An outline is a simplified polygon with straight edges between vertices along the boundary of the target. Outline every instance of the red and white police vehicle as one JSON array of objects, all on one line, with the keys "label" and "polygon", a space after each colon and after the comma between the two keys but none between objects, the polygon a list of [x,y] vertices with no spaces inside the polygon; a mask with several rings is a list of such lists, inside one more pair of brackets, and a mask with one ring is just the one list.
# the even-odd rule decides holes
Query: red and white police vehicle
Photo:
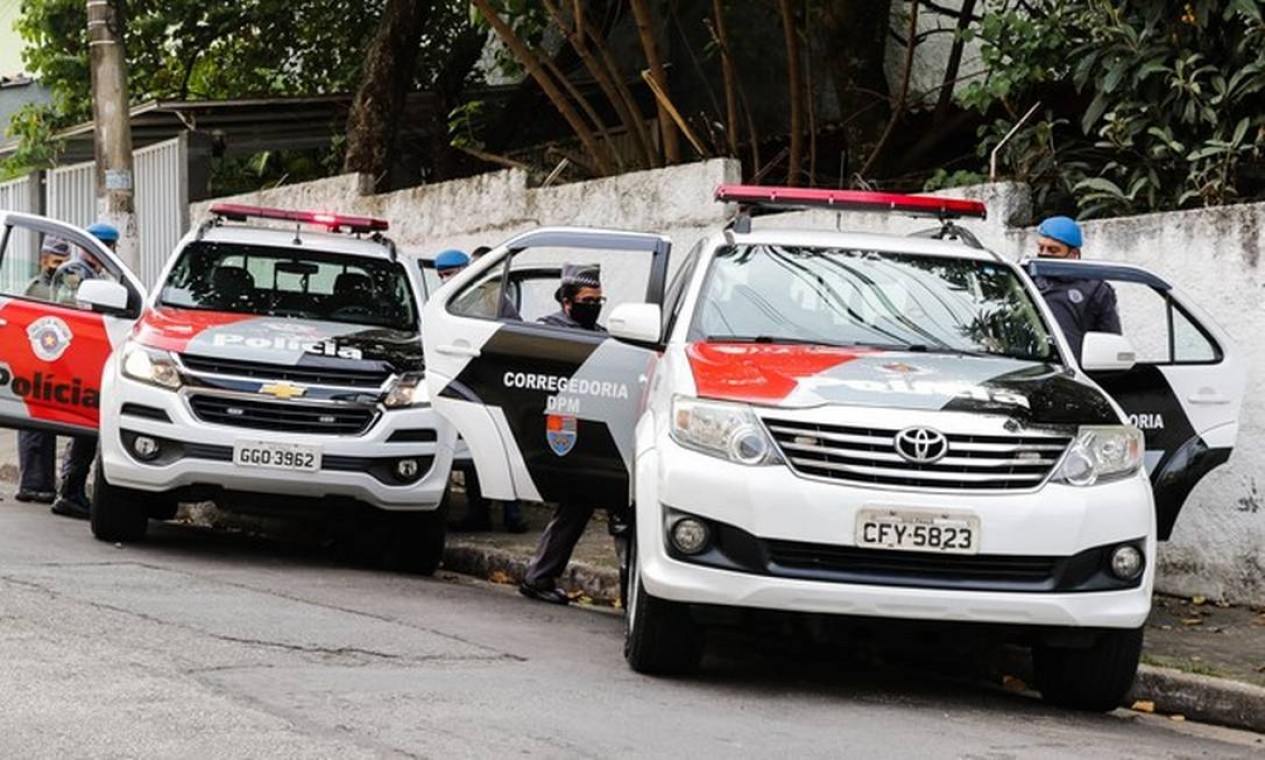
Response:
[{"label": "red and white police vehicle", "polygon": [[[396,566],[431,573],[441,558],[446,524],[442,509],[457,434],[429,405],[425,389],[419,325],[423,291],[419,272],[399,258],[382,219],[222,204],[211,207],[212,218],[181,240],[150,295],[113,254],[81,230],[40,217],[0,212],[4,238],[0,268],[6,288],[0,307],[4,340],[4,393],[0,395],[0,419],[6,426],[41,428],[67,434],[101,431],[90,524],[99,539],[126,542],[144,536],[149,519],[171,518],[179,501],[212,500],[230,510],[273,515],[350,516],[353,529],[381,541],[370,550]],[[33,298],[22,289],[36,270],[41,242],[50,235],[89,251],[105,266],[101,277],[84,281],[71,304]]]},{"label": "red and white police vehicle", "polygon": [[[1166,537],[1194,483],[1227,458],[1235,439],[1246,372],[1227,336],[1177,289],[1148,272],[1131,266],[1043,260],[1017,265],[981,247],[952,220],[986,214],[978,201],[728,185],[717,196],[748,211],[700,241],[668,275],[669,240],[661,236],[601,230],[540,229],[507,241],[434,296],[424,311],[428,387],[437,410],[453,422],[472,450],[487,496],[554,501],[586,499],[615,510],[631,505],[634,525],[627,550],[626,657],[633,669],[656,674],[692,670],[700,660],[707,616],[719,607],[999,625],[1032,646],[1039,689],[1050,702],[1086,709],[1111,709],[1126,693],[1136,669],[1154,580],[1157,540]],[[524,287],[517,275],[544,261],[601,263],[607,295],[624,302],[607,311],[607,334],[544,326],[529,312],[506,316],[497,305]],[[1088,334],[1079,365],[1032,281],[1037,276],[1109,280],[1120,292],[1126,335]],[[803,206],[937,217],[943,224],[922,237],[763,227],[753,214]],[[1135,321],[1127,311],[1148,293],[1159,310]],[[1134,338],[1156,349],[1138,355]]]}]

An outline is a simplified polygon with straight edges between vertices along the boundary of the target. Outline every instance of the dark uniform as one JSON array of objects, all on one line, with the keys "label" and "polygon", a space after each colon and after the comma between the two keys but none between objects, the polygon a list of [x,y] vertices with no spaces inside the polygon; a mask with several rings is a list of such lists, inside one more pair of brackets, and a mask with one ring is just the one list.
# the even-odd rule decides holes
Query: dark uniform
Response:
[{"label": "dark uniform", "polygon": [[[19,430],[18,435],[18,447],[20,478],[17,500],[51,503],[55,497],[56,436],[48,432],[31,430]],[[24,292],[24,296],[42,301],[52,301],[55,268],[42,269],[39,275],[31,280]],[[69,246],[64,242],[50,237],[46,242],[42,254],[63,257],[69,255]]]},{"label": "dark uniform", "polygon": [[[586,502],[559,502],[550,521],[543,531],[535,554],[525,573],[520,589],[524,595],[544,601],[565,604],[569,601],[565,594],[556,588],[557,579],[562,575],[580,538],[596,509],[596,504]],[[600,288],[599,270],[597,266],[578,266],[568,265],[563,268],[562,285]],[[604,333],[605,329],[594,321],[588,324],[575,320],[564,308],[538,319],[541,324]],[[559,302],[564,301],[561,287],[556,297]]]},{"label": "dark uniform", "polygon": [[1108,283],[1098,280],[1070,280],[1039,275],[1034,281],[1054,316],[1079,362],[1084,335],[1089,332],[1122,333],[1114,289]]},{"label": "dark uniform", "polygon": [[[86,483],[97,449],[97,436],[74,436],[63,460],[59,495],[52,508],[54,513],[73,517],[88,518],[89,504],[86,493]],[[59,266],[52,279],[54,300],[62,303],[73,304],[79,286],[84,280],[96,278],[96,270],[83,259],[73,259]]]}]

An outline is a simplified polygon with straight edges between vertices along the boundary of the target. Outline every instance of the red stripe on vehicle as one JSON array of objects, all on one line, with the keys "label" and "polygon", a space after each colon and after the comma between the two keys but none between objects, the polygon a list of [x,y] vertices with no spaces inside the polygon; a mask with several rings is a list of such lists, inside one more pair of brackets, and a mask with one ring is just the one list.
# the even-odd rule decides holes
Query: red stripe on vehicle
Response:
[{"label": "red stripe on vehicle", "polygon": [[135,336],[141,344],[155,348],[181,353],[185,352],[189,342],[205,330],[257,318],[259,314],[237,313],[160,307],[147,310],[135,329]]},{"label": "red stripe on vehicle", "polygon": [[702,397],[758,403],[778,402],[786,398],[797,386],[800,380],[820,373],[872,352],[825,346],[701,342],[688,345],[686,349],[698,393]]}]

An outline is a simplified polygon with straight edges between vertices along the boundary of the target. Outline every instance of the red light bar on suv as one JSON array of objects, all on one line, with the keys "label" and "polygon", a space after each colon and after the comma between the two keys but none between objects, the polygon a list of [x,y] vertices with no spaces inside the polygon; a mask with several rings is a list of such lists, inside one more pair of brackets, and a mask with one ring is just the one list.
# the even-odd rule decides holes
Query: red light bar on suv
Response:
[{"label": "red light bar on suv", "polygon": [[331,232],[344,231],[357,234],[388,230],[389,224],[387,220],[370,217],[320,212],[296,211],[229,203],[213,204],[210,209],[211,214],[233,221],[245,221],[250,218],[288,221],[322,226]]},{"label": "red light bar on suv", "polygon": [[732,202],[765,208],[822,208],[839,211],[896,212],[914,216],[928,216],[944,220],[968,217],[982,219],[986,218],[986,205],[980,201],[876,192],[748,185],[722,185],[717,188],[715,199],[720,202]]}]

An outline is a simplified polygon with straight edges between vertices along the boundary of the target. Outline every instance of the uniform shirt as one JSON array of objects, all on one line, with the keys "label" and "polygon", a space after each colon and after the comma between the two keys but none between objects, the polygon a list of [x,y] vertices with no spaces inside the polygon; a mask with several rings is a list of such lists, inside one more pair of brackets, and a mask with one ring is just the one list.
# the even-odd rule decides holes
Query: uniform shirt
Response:
[{"label": "uniform shirt", "polygon": [[1084,335],[1088,332],[1104,332],[1118,334],[1122,332],[1114,290],[1109,284],[1101,280],[1067,279],[1042,276],[1035,278],[1035,283],[1054,316],[1079,362]]},{"label": "uniform shirt", "polygon": [[29,282],[24,292],[24,296],[43,301],[52,301],[52,292],[53,270],[42,270],[40,274]]},{"label": "uniform shirt", "polygon": [[607,331],[602,326],[595,323],[592,327],[586,327],[580,323],[574,320],[563,310],[538,318],[538,322],[549,325],[604,333]]}]

